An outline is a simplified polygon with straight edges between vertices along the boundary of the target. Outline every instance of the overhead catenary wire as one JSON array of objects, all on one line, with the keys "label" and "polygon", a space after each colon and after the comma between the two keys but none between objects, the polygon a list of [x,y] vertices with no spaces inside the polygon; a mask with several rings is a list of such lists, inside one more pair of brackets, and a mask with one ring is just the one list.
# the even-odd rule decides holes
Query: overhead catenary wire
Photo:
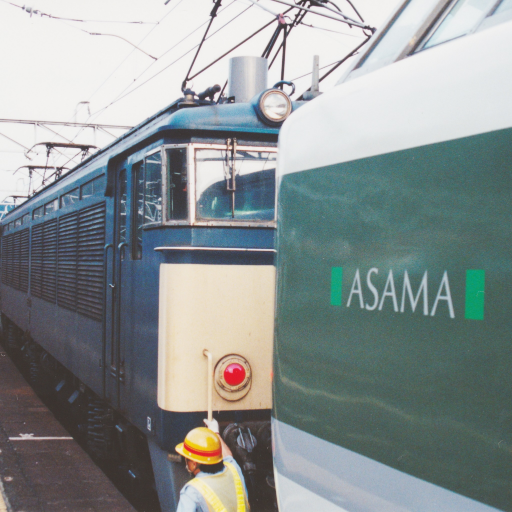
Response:
[{"label": "overhead catenary wire", "polygon": [[[121,62],[89,97],[89,102],[97,93],[105,84],[117,71],[126,61],[133,53],[136,50],[132,50],[132,52],[124,58]],[[184,0],[179,0],[173,7],[169,12],[168,12],[157,22],[157,26],[161,24]],[[140,44],[156,29],[155,25],[141,40],[138,44]],[[146,69],[148,69],[157,61],[153,61]],[[160,59],[163,55],[159,57]]]},{"label": "overhead catenary wire", "polygon": [[349,37],[360,39],[362,38],[362,36],[357,34],[353,34],[346,32],[342,32],[330,29],[323,27],[316,26],[308,23],[300,22],[300,25],[310,28],[323,31],[337,34]]},{"label": "overhead catenary wire", "polygon": [[[187,52],[178,59],[174,60],[171,64],[164,69],[161,70],[156,74],[152,76],[141,84],[137,84],[136,88],[133,85],[134,82],[139,79],[139,77],[144,73],[148,71],[145,71],[153,66],[154,62],[152,62],[148,66],[138,78],[133,82],[128,85],[128,88],[133,88],[133,89],[129,91],[125,96],[123,92],[121,92],[121,97],[116,98],[116,99],[104,108],[99,111],[93,113],[93,117],[94,116],[98,115],[105,110],[111,105],[118,101],[122,100],[122,99],[130,94],[140,87],[147,83],[158,75],[162,72],[169,68],[170,66],[174,65],[177,61],[182,59],[185,55],[189,55],[195,49],[197,49],[198,45],[196,45],[196,46]],[[172,48],[168,50],[163,54],[156,58],[160,59],[166,54],[179,44],[179,43],[175,44]],[[210,67],[213,65],[226,55],[225,53],[223,56],[218,59],[217,59],[209,65],[206,67]],[[206,69],[207,68],[203,68],[202,70],[197,73],[193,74],[192,78],[189,79],[191,79],[195,77]],[[172,8],[176,8],[183,0],[181,0],[176,4],[178,5],[174,5],[174,1],[172,7]],[[251,1],[251,5],[246,9],[248,9],[254,5],[258,5],[257,1],[256,3]],[[214,33],[205,38],[205,41],[211,37],[216,33]],[[209,22],[211,20],[207,20],[200,26],[203,26]],[[315,14],[320,14],[315,10],[310,10]],[[322,30],[322,28],[318,27],[310,26],[310,28],[316,28]],[[348,35],[354,37],[352,34],[345,34],[343,35]],[[243,42],[236,46],[235,48],[236,48],[245,41],[243,41]],[[336,64],[340,61],[337,61],[333,64]],[[302,11],[305,16],[306,12]],[[200,30],[199,26],[196,30]],[[323,29],[324,30],[329,31],[329,29]],[[309,26],[305,23],[304,24],[305,26]],[[342,31],[337,33],[342,34]],[[189,35],[185,37],[190,37],[190,33]],[[236,16],[238,16],[243,13],[241,13]],[[154,54],[158,56],[158,53]],[[271,23],[276,20],[273,20]],[[335,21],[339,21],[338,19]],[[6,0],[1,0],[4,1]],[[295,0],[290,0],[293,1]],[[9,3],[11,2],[6,2]],[[65,20],[68,21],[70,20]],[[336,31],[331,31],[334,32]],[[289,35],[288,33],[287,36]],[[229,50],[232,51],[234,50]]]},{"label": "overhead catenary wire", "polygon": [[[107,77],[93,93],[89,96],[88,101],[90,101],[101,89],[107,82],[117,71],[128,59],[134,53],[135,49],[133,49],[121,62]],[[159,20],[155,26],[151,28],[145,36],[140,40],[138,44],[140,44],[163,22],[184,0],[180,0]],[[82,127],[78,132],[73,139],[74,140],[83,132],[84,128]],[[148,66],[150,67],[157,61],[154,61]],[[90,114],[87,120],[91,118]]]},{"label": "overhead catenary wire", "polygon": [[70,27],[93,36],[106,36],[115,37],[125,41],[126,42],[136,49],[155,60],[157,60],[157,58],[151,55],[147,52],[127,39],[123,37],[116,34],[102,33],[94,32],[90,32],[84,29],[70,25],[70,24],[64,21],[57,19],[57,21],[60,21]]},{"label": "overhead catenary wire", "polygon": [[135,21],[113,20],[90,20],[61,17],[45,13],[28,6],[22,6],[14,3],[7,0],[1,0],[1,1],[15,7],[19,8],[28,13],[32,16],[32,14],[39,15],[42,17],[47,17],[52,19],[68,21],[86,23],[104,23],[127,24],[152,24],[156,25],[159,22]]},{"label": "overhead catenary wire", "polygon": [[351,19],[347,20],[347,17],[343,15],[343,18],[332,16],[331,15],[295,4],[290,3],[284,0],[270,0],[272,1],[295,8],[302,10],[306,12],[310,12],[320,16],[342,22],[348,25],[357,27],[358,28],[372,31],[376,31],[374,28]]},{"label": "overhead catenary wire", "polygon": [[[179,61],[195,49],[196,49],[198,45],[196,45],[151,77],[130,91],[123,95],[123,93],[133,85],[133,83],[129,84],[112,102],[90,115],[87,120],[91,119],[93,117],[95,118],[111,106],[141,87],[170,67]],[[253,6],[251,5],[235,16],[206,38],[207,40],[214,36],[240,16],[249,10]],[[210,21],[207,20],[177,43],[173,47],[162,54],[160,58],[161,58],[173,48],[182,42],[204,25]],[[233,0],[231,3],[219,11],[218,14],[225,11],[230,7],[235,4],[235,0]],[[136,82],[156,61],[153,61],[135,80]],[[82,128],[72,140],[75,140],[80,135],[84,128]],[[174,10],[183,0],[181,0],[170,11]]]},{"label": "overhead catenary wire", "polygon": [[[121,92],[119,96],[110,103],[101,109],[93,113],[91,117],[94,117],[105,111],[107,109],[114,104],[123,99],[144,85],[152,80],[175,64],[198,47],[198,44],[188,50],[183,54],[168,65],[157,72],[146,80],[124,94]],[[233,21],[248,10],[251,6],[249,7],[224,24],[224,25],[205,39],[208,40],[215,36],[218,33]],[[223,9],[226,10],[229,6],[234,4],[234,0],[233,3]],[[125,90],[132,86],[134,84],[130,84]],[[204,26],[209,20],[204,23],[200,26]]]},{"label": "overhead catenary wire", "polygon": [[[157,61],[154,61],[146,67],[128,86],[123,89],[113,101],[106,106],[91,114],[88,119],[95,117],[106,110],[112,105],[116,103],[126,91],[136,83]],[[210,21],[208,19],[188,34],[177,43],[175,44],[161,55],[158,60],[162,59],[169,52],[184,41],[202,27]],[[152,76],[155,77],[163,71],[171,66],[196,48],[196,45],[161,71]],[[207,38],[208,39],[214,35],[231,22],[246,11],[249,9],[245,9],[242,13],[240,13]],[[229,5],[219,11],[219,14],[225,11],[235,3],[235,0],[229,4]],[[180,0],[170,11],[171,12],[184,0]],[[142,85],[152,79],[152,77],[145,82]],[[125,95],[131,94],[131,90],[130,92]]]},{"label": "overhead catenary wire", "polygon": [[190,81],[200,74],[208,69],[220,60],[242,45],[246,42],[253,38],[254,36],[258,34],[266,28],[278,20],[272,20],[260,28],[245,39],[219,57],[189,78]]}]

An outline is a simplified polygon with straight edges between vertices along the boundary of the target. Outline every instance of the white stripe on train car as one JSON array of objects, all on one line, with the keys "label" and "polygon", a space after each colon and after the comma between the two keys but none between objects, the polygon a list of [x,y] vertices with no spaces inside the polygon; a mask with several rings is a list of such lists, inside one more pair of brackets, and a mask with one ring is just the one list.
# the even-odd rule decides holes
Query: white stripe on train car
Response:
[{"label": "white stripe on train car", "polygon": [[509,98],[512,81],[512,20],[480,32],[429,49],[388,66],[340,85],[294,112],[284,124],[280,134],[278,172],[280,176],[287,174],[365,158],[512,127],[512,103]]},{"label": "white stripe on train car", "polygon": [[[310,434],[273,418],[272,423],[272,435],[274,446],[274,470],[277,475],[276,484],[280,512],[311,512],[315,511],[344,512],[354,512],[363,510],[385,512],[428,512],[439,511],[462,512],[499,512],[497,509],[418,478]],[[332,508],[324,508],[326,501]]]}]

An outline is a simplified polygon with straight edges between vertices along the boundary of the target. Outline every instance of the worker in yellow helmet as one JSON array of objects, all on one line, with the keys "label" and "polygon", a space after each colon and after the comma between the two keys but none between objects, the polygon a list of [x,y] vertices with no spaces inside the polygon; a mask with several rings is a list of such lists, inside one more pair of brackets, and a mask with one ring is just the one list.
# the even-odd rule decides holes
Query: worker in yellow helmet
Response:
[{"label": "worker in yellow helmet", "polygon": [[203,420],[208,428],[202,427],[195,428],[187,434],[184,442],[176,445],[176,451],[184,457],[187,469],[195,478],[186,484],[181,491],[177,512],[250,512],[245,483],[241,469],[232,456],[231,451],[219,434],[219,426],[216,420]]}]

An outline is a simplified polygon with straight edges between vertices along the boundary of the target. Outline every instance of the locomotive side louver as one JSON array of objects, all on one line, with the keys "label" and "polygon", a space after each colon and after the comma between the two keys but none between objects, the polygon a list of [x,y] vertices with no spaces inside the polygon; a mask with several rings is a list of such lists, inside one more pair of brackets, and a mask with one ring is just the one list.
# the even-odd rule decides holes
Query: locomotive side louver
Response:
[{"label": "locomotive side louver", "polygon": [[105,242],[105,203],[101,203],[80,211],[79,216],[77,287],[77,312],[97,320],[101,320],[103,311],[103,254]]},{"label": "locomotive side louver", "polygon": [[103,250],[105,242],[105,203],[101,203],[37,225],[32,228],[31,248],[29,229],[2,236],[2,258],[1,277],[2,283],[27,293],[29,286],[29,260],[30,262],[30,281],[31,295],[48,301],[96,320],[101,320],[103,309]]},{"label": "locomotive side louver", "polygon": [[42,291],[42,298],[50,302],[56,302],[56,282],[57,260],[57,219],[53,219],[43,224],[43,256]]},{"label": "locomotive side louver", "polygon": [[57,220],[54,219],[36,226],[32,229],[31,277],[31,295],[42,298],[50,302],[56,302],[56,284],[55,280],[56,276],[57,242]]},{"label": "locomotive side louver", "polygon": [[29,230],[27,229],[3,237],[2,242],[2,282],[7,285],[24,292],[28,291],[29,254]]},{"label": "locomotive side louver", "polygon": [[42,297],[43,253],[43,224],[40,224],[32,228],[31,253],[31,295],[37,297]]},{"label": "locomotive side louver", "polygon": [[22,292],[27,293],[29,286],[29,266],[30,244],[30,238],[29,229],[25,229],[19,232],[20,242],[19,276],[19,288]]},{"label": "locomotive side louver", "polygon": [[77,277],[78,255],[78,211],[64,216],[59,219],[58,241],[58,276],[57,297],[59,306],[75,311],[77,302]]}]

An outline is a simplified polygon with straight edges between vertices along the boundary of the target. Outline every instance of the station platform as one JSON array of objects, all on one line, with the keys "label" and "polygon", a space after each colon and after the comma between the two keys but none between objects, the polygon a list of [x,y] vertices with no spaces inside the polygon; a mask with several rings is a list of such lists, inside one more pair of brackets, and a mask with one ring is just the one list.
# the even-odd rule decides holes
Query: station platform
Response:
[{"label": "station platform", "polygon": [[0,346],[0,512],[136,512],[131,505],[55,418],[33,391],[5,352]]}]

